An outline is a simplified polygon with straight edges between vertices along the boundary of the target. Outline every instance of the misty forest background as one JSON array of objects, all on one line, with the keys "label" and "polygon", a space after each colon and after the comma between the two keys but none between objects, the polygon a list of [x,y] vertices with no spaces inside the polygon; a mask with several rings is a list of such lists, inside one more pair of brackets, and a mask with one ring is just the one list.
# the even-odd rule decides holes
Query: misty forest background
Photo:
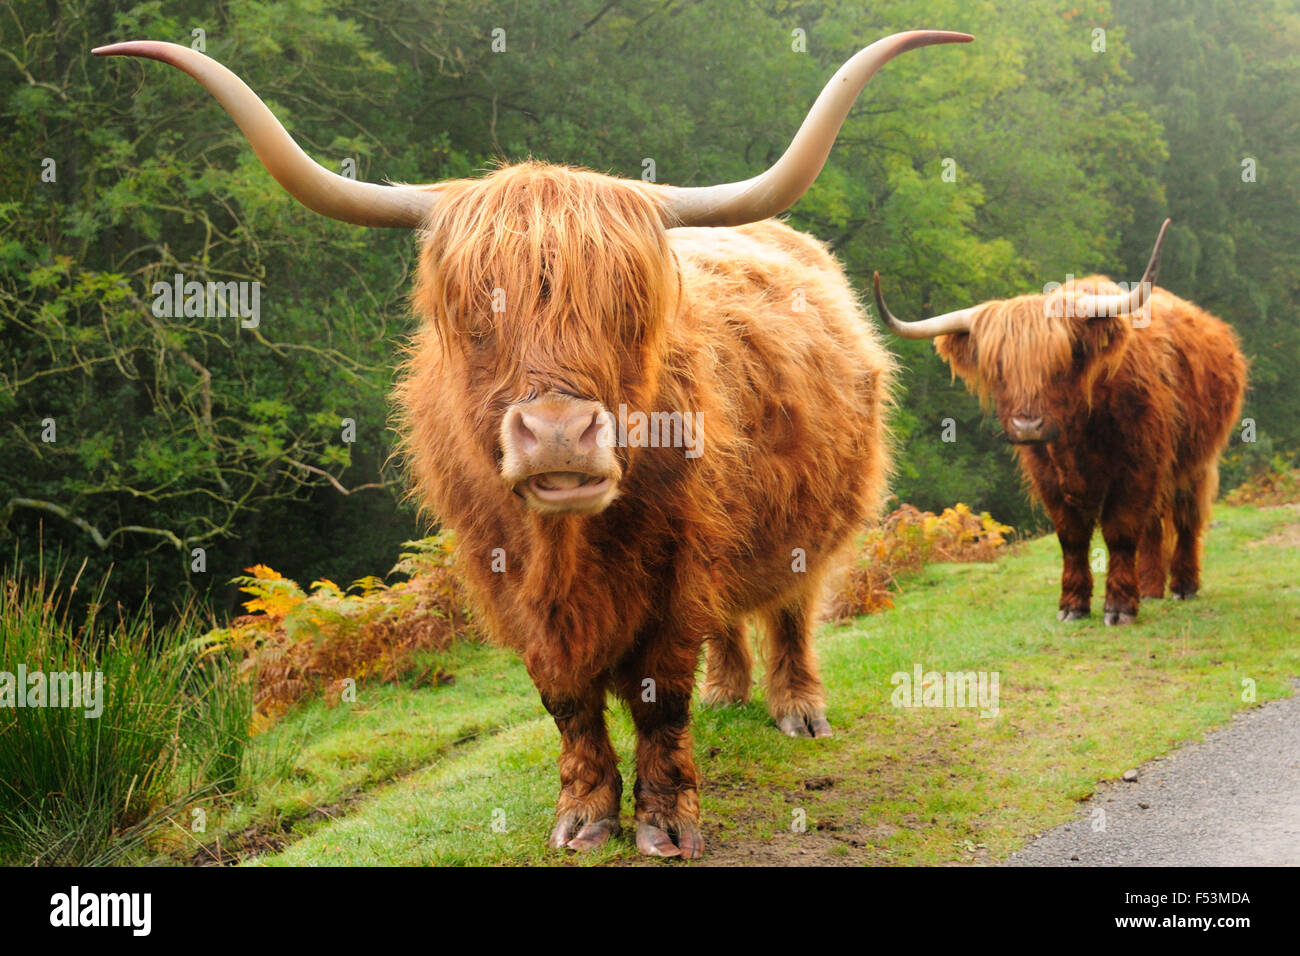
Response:
[{"label": "misty forest background", "polygon": [[[1296,458],[1300,426],[1300,0],[1222,0],[794,2],[387,0],[233,0],[223,3],[5,0],[0,18],[0,563],[34,568],[41,548],[99,575],[113,567],[108,597],[131,606],[149,594],[161,608],[199,594],[219,612],[235,608],[234,575],[259,562],[302,582],[385,573],[405,541],[426,531],[404,491],[387,416],[394,362],[412,323],[405,305],[415,247],[410,233],[370,231],[324,220],[295,203],[262,169],[227,115],[191,78],[159,64],[89,56],[99,44],[142,37],[188,43],[201,28],[208,53],[234,69],[263,97],[312,156],[333,170],[352,157],[359,179],[416,182],[475,175],[495,163],[533,156],[636,178],[652,158],[658,181],[689,185],[747,178],[777,159],[827,78],[857,49],[893,31],[922,27],[971,31],[977,42],[910,53],[886,66],[858,101],[818,182],[788,215],[792,224],[830,242],[861,291],[879,269],[898,314],[919,317],[1096,271],[1136,279],[1164,216],[1174,218],[1159,283],[1233,323],[1253,364],[1246,415],[1257,422],[1253,444],[1234,439],[1222,469],[1223,487]],[[925,509],[963,501],[1021,529],[1043,528],[995,428],[924,343],[891,341],[906,369],[895,424],[900,446],[896,495]],[[236,319],[154,318],[152,284],[180,272],[197,281],[261,281],[261,327],[241,330]],[[206,572],[191,571],[194,547],[206,549]],[[356,421],[356,442],[341,441],[343,419]],[[940,440],[946,418],[955,420],[957,441]],[[493,30],[504,30],[505,52],[493,52]],[[44,420],[53,418],[57,440],[43,441]]]}]

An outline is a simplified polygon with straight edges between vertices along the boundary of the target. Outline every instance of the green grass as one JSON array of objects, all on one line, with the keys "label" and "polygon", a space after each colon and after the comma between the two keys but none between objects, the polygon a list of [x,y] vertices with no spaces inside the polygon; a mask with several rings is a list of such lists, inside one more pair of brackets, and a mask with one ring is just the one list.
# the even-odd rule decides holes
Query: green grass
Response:
[{"label": "green grass", "polygon": [[[356,702],[329,707],[319,698],[299,706],[270,731],[258,737],[246,758],[249,786],[232,806],[213,799],[208,808],[218,826],[205,834],[189,837],[189,851],[208,844],[215,853],[217,838],[253,829],[257,839],[295,839],[346,813],[349,805],[378,785],[415,770],[458,758],[515,723],[533,720],[545,715],[529,678],[513,653],[467,642],[429,659],[454,673],[452,685],[414,690],[401,685],[364,684],[358,689]],[[226,845],[222,852],[242,849]]]},{"label": "green grass", "polygon": [[[931,566],[905,581],[895,610],[821,630],[818,645],[836,737],[823,741],[787,740],[770,725],[759,688],[751,704],[719,710],[695,709],[694,729],[709,857],[715,862],[935,864],[1003,859],[1037,832],[1068,819],[1097,783],[1198,736],[1253,704],[1243,701],[1243,677],[1254,681],[1257,704],[1287,694],[1300,668],[1300,550],[1295,545],[1296,509],[1219,508],[1209,536],[1202,596],[1194,602],[1145,601],[1136,627],[1106,629],[1100,621],[1100,579],[1091,619],[1062,625],[1055,620],[1060,553],[1053,538],[1038,539],[997,564]],[[590,856],[575,857],[544,848],[557,787],[558,736],[517,658],[499,650],[467,645],[452,649],[441,661],[458,679],[439,689],[362,688],[358,703],[329,710],[319,703],[299,709],[255,743],[253,754],[295,751],[286,741],[307,741],[288,773],[269,781],[221,824],[226,830],[250,826],[281,836],[254,864],[595,864],[638,859],[626,835]],[[973,710],[893,708],[891,675],[919,664],[936,671],[997,671],[1000,675],[1000,714],[983,720]],[[625,777],[624,822],[630,821],[633,735],[626,711],[612,704],[609,724]],[[807,831],[791,830],[802,814]]]},{"label": "green grass", "polygon": [[[184,608],[169,626],[155,627],[147,605],[133,613],[102,609],[103,584],[77,597],[77,581],[62,586],[59,571],[40,567],[33,579],[0,579],[0,667],[6,683],[0,715],[0,864],[102,865],[142,859],[146,842],[168,825],[168,814],[182,813],[195,800],[234,789],[240,776],[252,702],[251,687],[236,678],[234,663],[200,658],[194,642],[199,630],[193,606]],[[49,687],[54,673],[73,674],[91,690],[89,701],[78,691],[71,696],[78,706],[57,706],[49,694],[35,706],[16,706],[29,690],[13,677],[22,672],[43,674]]]}]

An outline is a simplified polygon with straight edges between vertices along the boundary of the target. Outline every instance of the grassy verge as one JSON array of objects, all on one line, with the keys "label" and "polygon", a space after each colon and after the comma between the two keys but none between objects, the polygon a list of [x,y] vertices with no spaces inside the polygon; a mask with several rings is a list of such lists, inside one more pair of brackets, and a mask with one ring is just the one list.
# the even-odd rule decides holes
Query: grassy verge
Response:
[{"label": "grassy verge", "polygon": [[536,719],[545,714],[529,679],[515,655],[502,650],[473,643],[460,643],[447,651],[429,655],[423,663],[450,671],[455,677],[450,685],[413,689],[404,685],[366,684],[358,689],[356,702],[330,706],[318,698],[296,708],[269,731],[257,737],[248,756],[250,787],[232,807],[213,801],[215,828],[170,849],[190,855],[194,862],[229,862],[230,856],[281,847],[340,818],[373,788],[418,769],[453,760],[518,722]]},{"label": "grassy verge", "polygon": [[0,864],[100,865],[144,859],[147,846],[175,815],[184,819],[197,802],[226,794],[238,785],[248,734],[251,688],[236,679],[234,664],[201,655],[194,642],[199,628],[191,606],[166,627],[155,627],[147,606],[133,613],[102,607],[102,584],[81,607],[76,580],[61,586],[59,572],[42,568],[23,584],[17,577],[0,579]]},{"label": "grassy verge", "polygon": [[[1062,625],[1054,619],[1060,556],[1054,539],[1041,539],[996,564],[932,565],[905,580],[895,610],[824,628],[818,642],[837,737],[824,741],[789,741],[770,727],[760,697],[746,707],[696,711],[695,732],[710,862],[932,864],[1002,859],[1035,833],[1067,819],[1094,784],[1207,731],[1249,705],[1242,680],[1252,681],[1257,704],[1289,693],[1291,675],[1300,674],[1300,550],[1296,546],[1297,510],[1222,507],[1209,537],[1204,591],[1196,602],[1147,601],[1134,628],[1104,628],[1098,617]],[[250,862],[265,864],[596,864],[637,858],[627,838],[581,859],[549,852],[543,847],[555,795],[558,739],[517,659],[497,650],[459,645],[440,660],[458,681],[440,689],[363,688],[359,703],[330,710],[315,704],[292,714],[256,744],[255,752],[296,734],[311,740],[289,775],[259,792],[235,823],[278,821],[286,845],[276,844]],[[999,715],[985,720],[972,709],[892,707],[892,675],[920,665],[927,671],[997,671],[1000,679]],[[625,821],[631,816],[632,732],[625,711],[615,705],[610,715],[615,746],[624,757]],[[310,813],[344,802],[338,813]]]}]

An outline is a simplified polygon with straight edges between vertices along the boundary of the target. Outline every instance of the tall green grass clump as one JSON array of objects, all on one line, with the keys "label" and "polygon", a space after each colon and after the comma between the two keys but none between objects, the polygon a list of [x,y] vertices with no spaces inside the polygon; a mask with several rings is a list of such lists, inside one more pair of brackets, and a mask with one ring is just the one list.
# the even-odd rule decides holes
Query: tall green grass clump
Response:
[{"label": "tall green grass clump", "polygon": [[[0,864],[104,865],[147,856],[152,837],[169,827],[168,817],[236,787],[248,736],[252,708],[251,687],[239,680],[234,663],[208,654],[198,636],[204,630],[193,605],[183,608],[166,626],[155,626],[149,604],[129,612],[118,606],[109,613],[99,604],[105,590],[101,582],[84,605],[77,600],[77,578],[67,588],[60,586],[61,573],[41,567],[34,578],[23,578],[20,568],[0,579]],[[77,700],[78,706],[52,706],[53,673],[78,674],[91,695]],[[17,706],[17,696],[33,700],[31,680],[17,685],[19,667],[46,675],[45,706]]]}]

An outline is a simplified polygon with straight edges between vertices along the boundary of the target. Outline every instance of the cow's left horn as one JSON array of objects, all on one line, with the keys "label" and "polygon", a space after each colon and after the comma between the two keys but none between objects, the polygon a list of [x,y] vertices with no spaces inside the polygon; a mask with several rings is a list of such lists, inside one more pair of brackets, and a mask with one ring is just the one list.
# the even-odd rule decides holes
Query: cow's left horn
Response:
[{"label": "cow's left horn", "polygon": [[666,225],[729,226],[770,218],[787,209],[802,196],[821,172],[835,139],[859,93],[880,67],[902,52],[934,44],[971,42],[974,38],[966,33],[922,30],[891,35],[868,46],[845,63],[824,88],[783,156],[767,171],[749,180],[706,187],[658,187],[664,191],[663,209]]},{"label": "cow's left horn", "polygon": [[290,194],[316,213],[357,225],[376,227],[415,228],[421,226],[436,202],[436,193],[427,187],[401,185],[387,186],[357,181],[332,173],[309,158],[255,93],[239,77],[218,62],[190,48],[172,43],[156,41],[131,41],[95,48],[91,53],[101,56],[129,55],[159,60],[188,73],[210,92],[237,123],[264,166]]},{"label": "cow's left horn", "polygon": [[1077,297],[1074,304],[1074,315],[1090,317],[1110,317],[1128,315],[1141,311],[1144,307],[1156,281],[1162,249],[1171,220],[1167,218],[1162,225],[1142,280],[1128,292],[1111,294],[1085,294]]},{"label": "cow's left horn", "polygon": [[886,306],[881,290],[879,272],[874,272],[873,277],[875,301],[878,314],[882,322],[892,331],[901,337],[911,339],[932,339],[939,335],[966,333],[970,331],[971,318],[975,309],[971,307],[921,320],[908,322],[897,319]]}]

